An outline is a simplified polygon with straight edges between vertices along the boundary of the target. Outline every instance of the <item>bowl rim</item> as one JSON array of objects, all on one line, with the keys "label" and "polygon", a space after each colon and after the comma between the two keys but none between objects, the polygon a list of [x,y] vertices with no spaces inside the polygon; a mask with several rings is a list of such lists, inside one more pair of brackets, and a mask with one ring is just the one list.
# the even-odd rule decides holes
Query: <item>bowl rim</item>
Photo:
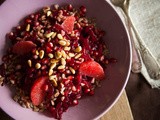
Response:
[{"label": "bowl rim", "polygon": [[127,26],[124,22],[123,20],[122,22],[122,18],[118,12],[118,11],[114,5],[109,1],[111,0],[103,0],[108,3],[108,4],[112,9],[113,11],[114,9],[116,16],[117,14],[117,18],[118,16],[120,20],[123,25],[124,28],[127,36],[129,45],[129,48],[130,52],[129,50],[130,58],[128,71],[125,82],[121,90],[117,95],[116,99],[109,105],[109,107],[96,117],[95,116],[94,120],[98,120],[99,119],[109,111],[116,103],[119,99],[123,92],[128,82],[131,71],[132,56],[132,51],[131,38],[129,34],[129,32]]}]

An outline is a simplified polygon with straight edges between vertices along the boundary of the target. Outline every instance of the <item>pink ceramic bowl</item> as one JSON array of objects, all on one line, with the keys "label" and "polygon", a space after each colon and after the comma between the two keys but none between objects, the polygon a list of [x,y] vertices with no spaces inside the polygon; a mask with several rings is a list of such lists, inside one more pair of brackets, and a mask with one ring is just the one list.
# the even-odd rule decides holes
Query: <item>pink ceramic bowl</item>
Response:
[{"label": "pink ceramic bowl", "polygon": [[[109,4],[107,1],[103,0],[6,0],[0,7],[0,43],[1,41],[0,48],[0,57],[2,57],[6,45],[5,40],[5,35],[15,26],[19,23],[19,21],[27,15],[32,13],[41,8],[48,5],[57,4],[62,5],[70,3],[76,7],[83,5],[87,7],[88,12],[87,16],[91,18],[96,18],[96,22],[99,27],[106,31],[107,34],[105,35],[104,39],[106,43],[109,48],[111,55],[119,61],[115,64],[111,64],[107,67],[106,72],[107,79],[101,83],[102,87],[98,88],[94,96],[88,97],[81,99],[79,105],[75,107],[71,108],[65,113],[63,115],[63,120],[84,120],[97,119],[99,118],[112,107],[119,97],[127,82],[129,76],[131,64],[131,44],[128,35],[124,26],[120,18],[113,8]],[[12,97],[12,92],[9,88],[5,87],[0,87],[0,107],[7,113],[12,117],[17,120],[53,120],[53,118],[50,118],[41,113],[34,112],[29,109],[22,108],[22,107],[12,100],[11,95]]]}]

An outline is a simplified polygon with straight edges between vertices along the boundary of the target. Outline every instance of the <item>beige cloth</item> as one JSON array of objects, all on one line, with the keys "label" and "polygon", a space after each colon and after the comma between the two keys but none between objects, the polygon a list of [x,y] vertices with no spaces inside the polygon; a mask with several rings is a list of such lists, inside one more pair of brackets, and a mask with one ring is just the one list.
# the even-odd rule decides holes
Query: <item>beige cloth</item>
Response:
[{"label": "beige cloth", "polygon": [[[140,58],[142,62],[142,67],[141,72],[142,74],[150,85],[151,85],[152,88],[160,88],[160,0],[130,0],[129,9],[129,15],[134,26],[140,38],[141,38],[141,42],[137,42],[137,40],[134,40],[137,50],[140,51]],[[123,20],[126,25],[127,27],[128,25],[126,22],[126,18],[121,8],[117,7],[116,7],[111,4],[116,10],[119,14],[120,16]],[[108,0],[109,4],[111,2]],[[141,48],[139,47],[140,45],[141,47]]]},{"label": "beige cloth", "polygon": [[[147,73],[152,69],[154,69],[150,67],[154,67],[152,65],[151,62],[153,61],[147,61],[147,59],[143,59],[142,62],[142,68],[141,72],[153,89],[154,88],[159,88],[160,86],[160,0],[131,0],[130,3],[130,16],[134,25],[138,32],[144,44],[151,53],[154,58],[156,61],[159,68],[157,69],[156,73],[155,73],[151,71],[151,74],[155,74],[153,75],[157,78],[156,79],[149,77],[151,76]],[[146,63],[150,64],[151,66],[150,66],[146,68]],[[147,53],[143,53],[142,51],[141,55]]]}]

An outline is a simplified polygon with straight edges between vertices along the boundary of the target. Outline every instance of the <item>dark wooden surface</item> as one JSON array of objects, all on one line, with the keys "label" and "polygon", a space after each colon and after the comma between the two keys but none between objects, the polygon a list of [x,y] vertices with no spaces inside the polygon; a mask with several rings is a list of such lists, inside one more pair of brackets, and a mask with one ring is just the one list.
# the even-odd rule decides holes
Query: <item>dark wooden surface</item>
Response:
[{"label": "dark wooden surface", "polygon": [[133,74],[133,72],[130,76],[130,78],[126,87],[127,94],[130,105],[134,119],[137,120],[160,120],[160,89],[152,89],[148,83],[146,81],[144,77],[140,74]]}]

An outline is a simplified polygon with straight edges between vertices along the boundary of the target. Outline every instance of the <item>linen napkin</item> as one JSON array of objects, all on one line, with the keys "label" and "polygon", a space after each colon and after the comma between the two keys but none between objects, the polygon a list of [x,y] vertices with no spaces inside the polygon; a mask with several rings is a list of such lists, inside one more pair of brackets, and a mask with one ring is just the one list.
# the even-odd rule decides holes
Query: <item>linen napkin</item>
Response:
[{"label": "linen napkin", "polygon": [[[140,36],[142,41],[145,46],[149,51],[151,54],[151,58],[152,56],[154,60],[155,59],[157,66],[154,65],[150,60],[143,58],[142,61],[142,68],[141,72],[142,74],[150,85],[151,85],[152,88],[160,88],[160,1],[158,0],[130,0],[129,10],[130,12],[130,16],[134,25],[138,32]],[[141,56],[145,54],[149,54],[145,51],[141,50]],[[154,69],[157,71],[152,71],[152,69]],[[141,43],[138,45],[141,46]],[[158,68],[155,68],[156,67]]]},{"label": "linen napkin", "polygon": [[[135,37],[136,36],[130,36],[132,40],[134,40],[133,44],[134,43],[139,54],[141,63],[142,67],[141,72],[142,74],[150,85],[151,85],[152,88],[160,88],[160,0],[130,0],[129,3],[129,16],[141,40],[141,42],[138,42]],[[128,28],[130,27],[128,23],[127,22],[127,18],[124,13],[122,9],[111,4],[116,10],[119,14],[125,24]],[[133,51],[133,59],[137,59],[138,58],[134,58],[135,56]]]}]

